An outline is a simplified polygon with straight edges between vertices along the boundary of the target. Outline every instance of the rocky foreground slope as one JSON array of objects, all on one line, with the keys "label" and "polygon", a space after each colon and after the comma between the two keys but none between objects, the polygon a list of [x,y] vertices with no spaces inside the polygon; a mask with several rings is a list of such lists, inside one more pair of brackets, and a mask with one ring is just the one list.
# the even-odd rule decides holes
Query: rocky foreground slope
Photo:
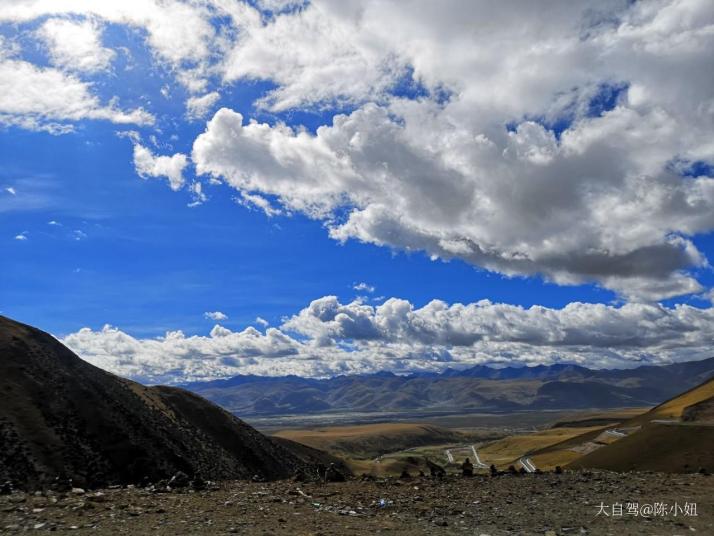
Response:
[{"label": "rocky foreground slope", "polygon": [[668,475],[653,473],[620,474],[604,472],[566,472],[561,475],[553,474],[464,478],[451,476],[444,479],[414,478],[407,480],[352,481],[328,484],[281,481],[268,483],[226,482],[214,491],[161,493],[142,489],[114,489],[82,494],[57,494],[0,496],[0,532],[17,533],[27,530],[78,534],[183,535],[187,534],[304,535],[361,535],[365,534],[434,535],[462,534],[499,536],[504,535],[665,535],[714,534],[714,478],[701,475]]},{"label": "rocky foreground slope", "polygon": [[75,486],[87,487],[165,479],[179,471],[211,480],[251,478],[256,474],[262,479],[286,478],[298,471],[314,475],[319,466],[336,460],[318,451],[268,438],[224,410],[196,395],[180,389],[167,387],[146,387],[110,374],[83,361],[49,334],[0,316],[0,483],[10,479],[17,488],[49,487],[57,478],[63,481],[72,480]]}]

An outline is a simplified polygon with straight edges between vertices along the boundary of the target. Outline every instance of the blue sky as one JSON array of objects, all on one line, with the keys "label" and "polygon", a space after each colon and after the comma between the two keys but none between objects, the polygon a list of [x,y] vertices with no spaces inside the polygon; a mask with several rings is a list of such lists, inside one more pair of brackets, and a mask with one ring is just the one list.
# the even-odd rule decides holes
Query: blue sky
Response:
[{"label": "blue sky", "polygon": [[[401,12],[397,4],[385,4],[382,11],[361,1],[193,3],[60,4],[51,12],[31,0],[0,9],[0,69],[5,69],[5,98],[0,98],[0,313],[54,333],[91,362],[137,379],[170,381],[244,373],[327,375],[342,372],[434,369],[485,362],[525,364],[571,361],[597,366],[620,366],[704,356],[710,340],[714,209],[710,112],[700,112],[712,100],[710,38],[693,30],[714,16],[704,3],[662,5],[659,10],[618,2],[556,11],[506,8],[484,13],[471,3],[455,1],[452,12]],[[687,50],[663,49],[655,43],[687,40]],[[169,344],[167,333],[181,331],[179,350]],[[223,312],[219,331],[206,312]],[[430,45],[428,50],[410,44],[417,34]],[[543,322],[541,337],[529,333],[535,322]],[[697,337],[684,337],[694,322]],[[504,39],[503,28],[520,28]]]}]

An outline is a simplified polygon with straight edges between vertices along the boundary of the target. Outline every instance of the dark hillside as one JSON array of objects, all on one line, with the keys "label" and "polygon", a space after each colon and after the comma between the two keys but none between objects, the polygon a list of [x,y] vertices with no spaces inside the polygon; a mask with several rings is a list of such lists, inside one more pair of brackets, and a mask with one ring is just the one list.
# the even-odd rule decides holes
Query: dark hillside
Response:
[{"label": "dark hillside", "polygon": [[10,479],[22,487],[39,487],[49,485],[56,476],[69,476],[77,485],[90,487],[116,483],[138,482],[145,477],[155,480],[169,477],[179,470],[213,480],[251,477],[256,474],[266,479],[288,478],[299,469],[310,470],[333,459],[317,451],[307,453],[291,449],[289,444],[272,440],[214,404],[186,390],[164,387],[146,387],[110,374],[83,361],[49,334],[0,316],[0,480]]}]

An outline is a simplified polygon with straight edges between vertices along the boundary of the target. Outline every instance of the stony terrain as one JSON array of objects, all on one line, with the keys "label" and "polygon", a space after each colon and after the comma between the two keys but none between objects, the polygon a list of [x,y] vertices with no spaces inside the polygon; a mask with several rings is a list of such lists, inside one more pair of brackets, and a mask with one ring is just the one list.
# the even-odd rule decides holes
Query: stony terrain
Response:
[{"label": "stony terrain", "polygon": [[[632,534],[655,535],[714,534],[714,477],[696,474],[680,475],[649,473],[620,474],[594,471],[573,472],[542,474],[463,477],[449,476],[442,480],[420,477],[403,480],[390,479],[326,484],[285,481],[266,483],[239,481],[226,482],[205,491],[174,490],[169,492],[134,488],[82,492],[31,494],[16,493],[0,497],[0,532],[47,531],[95,534],[289,534],[294,535],[405,534],[516,534],[563,535],[582,534],[623,536]],[[627,502],[643,505],[668,504],[664,516],[651,512],[647,515],[626,514]],[[622,516],[610,517],[597,514],[601,502],[609,508],[618,502],[624,506]],[[670,509],[675,503],[682,507],[687,503],[696,503],[697,516],[686,516],[679,509],[675,516]]]}]

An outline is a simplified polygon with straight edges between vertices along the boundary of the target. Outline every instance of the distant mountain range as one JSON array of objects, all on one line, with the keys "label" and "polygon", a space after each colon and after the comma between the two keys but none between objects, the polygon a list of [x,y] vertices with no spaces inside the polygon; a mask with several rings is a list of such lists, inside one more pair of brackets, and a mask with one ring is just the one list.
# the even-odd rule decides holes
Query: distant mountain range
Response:
[{"label": "distant mountain range", "polygon": [[174,387],[146,387],[99,369],[82,360],[49,334],[0,316],[0,483],[10,480],[17,487],[30,489],[48,487],[56,478],[71,479],[75,485],[92,487],[110,484],[137,483],[146,477],[153,482],[170,477],[178,471],[214,480],[259,477],[266,479],[288,478],[298,471],[314,475],[319,466],[339,461],[319,451],[282,439],[269,438],[221,408],[194,394]]},{"label": "distant mountain range", "polygon": [[714,357],[703,360],[660,366],[642,366],[632,369],[595,370],[576,365],[558,364],[547,366],[494,368],[486,366],[477,366],[463,370],[448,369],[442,373],[420,373],[404,376],[383,372],[370,375],[343,376],[327,379],[312,379],[293,376],[278,377],[238,376],[228,379],[192,383],[182,386],[241,416],[280,415],[336,412],[489,411],[631,407],[655,405],[714,376]]}]

